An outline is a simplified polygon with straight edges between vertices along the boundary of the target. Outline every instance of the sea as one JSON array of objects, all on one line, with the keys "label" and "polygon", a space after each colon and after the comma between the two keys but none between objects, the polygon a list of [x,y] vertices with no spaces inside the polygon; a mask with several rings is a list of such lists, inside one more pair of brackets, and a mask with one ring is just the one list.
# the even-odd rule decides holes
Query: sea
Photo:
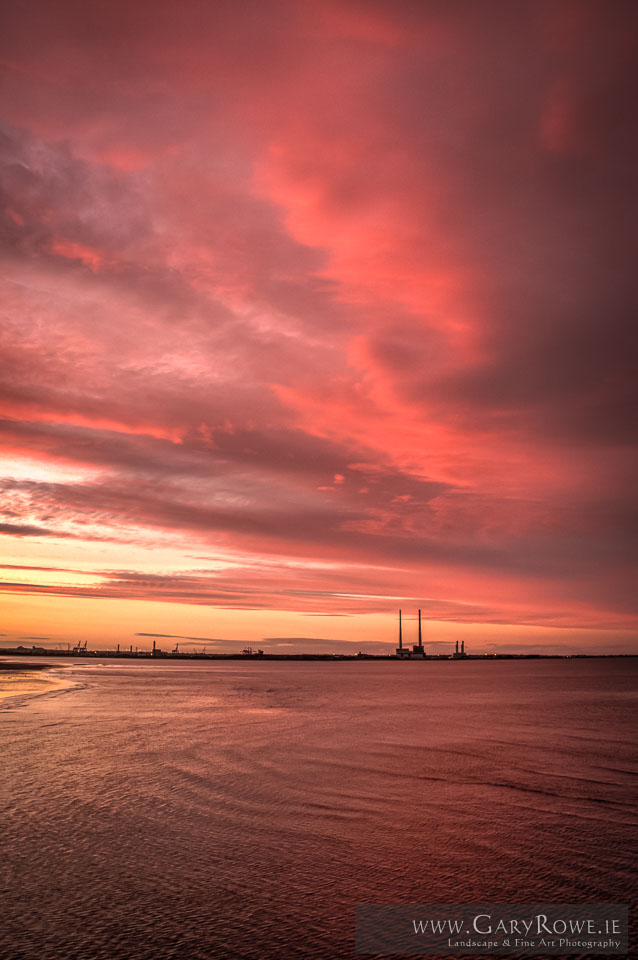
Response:
[{"label": "sea", "polygon": [[0,760],[4,798],[0,828],[0,958],[6,960],[351,960],[354,956],[354,910],[356,904],[555,903],[633,903],[636,880],[638,658],[613,659],[295,662],[254,661],[53,661],[49,688],[14,688],[0,706]]}]

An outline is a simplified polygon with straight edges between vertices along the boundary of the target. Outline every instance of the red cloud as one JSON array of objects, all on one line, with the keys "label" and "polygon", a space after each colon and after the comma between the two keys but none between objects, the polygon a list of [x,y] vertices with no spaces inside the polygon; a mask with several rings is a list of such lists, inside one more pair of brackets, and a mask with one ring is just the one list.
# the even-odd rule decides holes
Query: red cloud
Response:
[{"label": "red cloud", "polygon": [[[273,561],[283,571],[289,559],[335,565],[338,574],[285,574],[285,587],[252,572],[249,586],[210,584],[207,578],[110,578],[100,595],[355,613],[428,594],[438,616],[479,621],[624,626],[634,614],[629,530],[634,530],[635,408],[632,184],[636,162],[629,7],[584,4],[448,5],[335,0],[323,5],[156,3],[151,20],[141,5],[64,3],[14,8],[0,46],[7,68],[5,122],[0,135],[1,255],[4,263],[0,442],[7,459],[3,531],[120,543],[174,540],[185,545],[214,544]],[[91,467],[90,475],[62,481],[53,469]]]}]

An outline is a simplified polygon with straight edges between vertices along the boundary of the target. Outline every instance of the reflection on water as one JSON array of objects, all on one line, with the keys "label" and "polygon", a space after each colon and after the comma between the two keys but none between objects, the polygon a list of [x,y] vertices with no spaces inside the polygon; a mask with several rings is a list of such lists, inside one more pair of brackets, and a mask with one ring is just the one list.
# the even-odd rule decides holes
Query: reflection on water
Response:
[{"label": "reflection on water", "polygon": [[353,954],[353,907],[364,902],[628,902],[634,886],[632,850],[637,767],[630,732],[636,729],[636,663],[632,660],[421,663],[83,663],[67,672],[82,684],[67,693],[22,701],[2,712],[2,753],[9,770],[10,799],[0,853],[10,869],[0,956],[12,960],[141,960],[235,958],[350,958]]},{"label": "reflection on water", "polygon": [[0,704],[10,699],[36,696],[60,690],[68,689],[74,686],[73,682],[48,670],[41,670],[29,669],[27,665],[24,669],[6,669],[0,661]]}]

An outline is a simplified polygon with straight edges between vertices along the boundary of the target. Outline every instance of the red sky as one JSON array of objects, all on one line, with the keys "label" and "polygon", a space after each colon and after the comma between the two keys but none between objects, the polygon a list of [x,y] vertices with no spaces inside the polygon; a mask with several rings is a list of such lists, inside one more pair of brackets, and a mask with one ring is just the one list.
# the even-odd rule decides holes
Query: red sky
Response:
[{"label": "red sky", "polygon": [[24,0],[7,10],[0,34],[2,89],[0,161],[2,279],[0,412],[1,472],[0,553],[4,643],[23,637],[147,644],[152,633],[207,639],[220,650],[255,641],[267,649],[377,649],[394,641],[395,610],[423,608],[432,650],[464,637],[470,649],[635,651],[636,617],[634,172],[636,168],[636,6],[622,0],[472,2],[360,0],[205,2]]}]

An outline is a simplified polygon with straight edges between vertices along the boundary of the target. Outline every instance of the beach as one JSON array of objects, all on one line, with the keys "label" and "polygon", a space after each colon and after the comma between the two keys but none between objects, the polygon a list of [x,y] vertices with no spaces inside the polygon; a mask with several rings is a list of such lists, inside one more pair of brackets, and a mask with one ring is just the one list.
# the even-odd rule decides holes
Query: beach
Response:
[{"label": "beach", "polygon": [[3,904],[1,960],[230,960],[352,960],[355,905],[362,903],[631,903],[636,880],[633,847],[637,818],[635,750],[627,731],[635,728],[638,713],[636,661],[551,660],[489,663],[160,663],[94,662],[69,665],[67,678],[78,685],[55,694],[6,701],[0,737],[9,795],[0,853],[10,878]]},{"label": "beach", "polygon": [[74,685],[69,679],[60,675],[61,671],[59,665],[55,665],[56,669],[50,664],[36,663],[32,664],[14,660],[0,660],[0,706],[7,701],[23,697],[27,698],[70,688]]}]

